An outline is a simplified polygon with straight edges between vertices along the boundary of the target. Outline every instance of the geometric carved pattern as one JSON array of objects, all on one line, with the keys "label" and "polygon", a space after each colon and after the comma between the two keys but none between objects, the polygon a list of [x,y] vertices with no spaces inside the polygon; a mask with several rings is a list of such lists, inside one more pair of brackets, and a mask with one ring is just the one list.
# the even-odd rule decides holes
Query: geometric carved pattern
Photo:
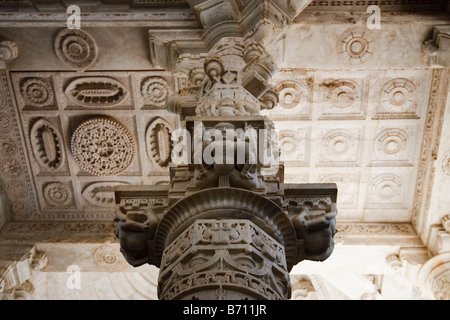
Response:
[{"label": "geometric carved pattern", "polygon": [[91,66],[95,62],[97,55],[97,49],[94,41],[90,36],[90,35],[83,31],[78,29],[63,29],[56,37],[54,45],[54,49],[56,54],[60,60],[69,66],[75,69],[79,69],[83,70]]},{"label": "geometric carved pattern", "polygon": [[371,36],[367,29],[358,27],[359,28],[351,28],[345,31],[339,38],[336,45],[336,48],[340,58],[345,62],[354,65],[360,64],[365,62],[373,55],[375,48],[375,44],[374,40]]},{"label": "geometric carved pattern", "polygon": [[95,118],[84,122],[76,129],[72,136],[71,145],[72,153],[75,159],[82,168],[93,175],[102,176],[114,175],[122,172],[128,168],[135,156],[136,150],[134,139],[126,128],[116,121],[106,118]]}]

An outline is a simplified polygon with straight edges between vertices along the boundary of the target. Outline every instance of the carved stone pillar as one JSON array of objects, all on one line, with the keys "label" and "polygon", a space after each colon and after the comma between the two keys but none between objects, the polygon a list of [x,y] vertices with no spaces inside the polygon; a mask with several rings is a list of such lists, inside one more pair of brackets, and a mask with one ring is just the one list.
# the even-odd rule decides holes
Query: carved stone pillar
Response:
[{"label": "carved stone pillar", "polygon": [[[183,128],[172,133],[173,148],[170,186],[120,187],[116,190],[117,215],[119,222],[116,232],[125,258],[134,267],[148,262],[160,268],[159,299],[289,299],[291,294],[289,272],[295,264],[305,259],[324,261],[333,251],[334,243],[337,189],[335,184],[309,185],[283,184],[283,165],[279,161],[279,149],[273,123],[259,114],[261,110],[274,108],[279,96],[269,82],[276,68],[264,45],[299,12],[284,1],[209,1],[188,1],[204,28],[202,40],[207,50],[206,54],[179,57],[178,65],[189,81],[190,86],[186,86],[168,100],[168,109],[180,113],[184,122]],[[158,55],[158,61],[165,61]]]},{"label": "carved stone pillar", "polygon": [[17,300],[30,299],[34,291],[34,286],[30,280],[32,273],[40,270],[46,266],[47,262],[47,258],[45,253],[36,250],[35,246],[29,245],[0,245],[0,300]]}]

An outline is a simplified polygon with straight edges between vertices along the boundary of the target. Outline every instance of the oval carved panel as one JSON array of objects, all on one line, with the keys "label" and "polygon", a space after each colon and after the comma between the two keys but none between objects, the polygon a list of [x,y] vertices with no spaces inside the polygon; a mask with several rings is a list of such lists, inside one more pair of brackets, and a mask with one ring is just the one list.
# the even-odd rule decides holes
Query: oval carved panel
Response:
[{"label": "oval carved panel", "polygon": [[146,142],[147,154],[150,160],[157,166],[163,168],[167,168],[171,160],[171,156],[172,144],[171,137],[172,127],[166,121],[161,118],[157,118],[150,124],[147,130],[146,135]]},{"label": "oval carved panel", "polygon": [[97,182],[90,184],[83,190],[82,194],[85,200],[90,204],[98,207],[102,207],[109,208],[114,207],[115,203],[114,202],[114,187],[122,185],[127,185],[127,182],[113,181],[106,182]]},{"label": "oval carved panel", "polygon": [[118,81],[108,77],[89,77],[85,78],[79,78],[72,81],[66,88],[65,93],[69,100],[75,104],[87,107],[105,107],[117,105],[125,99],[128,94],[128,92],[124,85]]},{"label": "oval carved panel", "polygon": [[64,151],[61,145],[62,139],[57,129],[48,121],[44,119],[40,119],[31,127],[30,136],[33,154],[36,160],[41,167],[52,170],[57,170],[62,165],[64,158]]}]

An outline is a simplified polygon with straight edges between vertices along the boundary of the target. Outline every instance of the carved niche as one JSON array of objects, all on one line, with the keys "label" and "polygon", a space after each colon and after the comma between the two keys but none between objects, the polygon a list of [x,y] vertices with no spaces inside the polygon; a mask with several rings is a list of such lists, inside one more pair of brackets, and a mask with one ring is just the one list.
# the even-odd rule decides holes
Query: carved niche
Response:
[{"label": "carved niche", "polygon": [[72,154],[79,165],[85,170],[93,175],[104,176],[116,175],[126,170],[132,162],[136,153],[136,145],[134,139],[128,129],[117,121],[107,118],[95,118],[83,122],[76,129],[72,136],[71,145]]}]

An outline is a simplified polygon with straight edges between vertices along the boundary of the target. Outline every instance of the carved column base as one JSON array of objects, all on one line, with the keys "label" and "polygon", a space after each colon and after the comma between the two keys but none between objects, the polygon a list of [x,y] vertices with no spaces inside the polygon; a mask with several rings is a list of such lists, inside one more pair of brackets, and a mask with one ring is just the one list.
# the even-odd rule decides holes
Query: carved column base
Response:
[{"label": "carved column base", "polygon": [[289,274],[286,262],[284,247],[251,221],[242,219],[202,219],[196,221],[176,238],[164,251],[161,263],[158,290],[159,298],[171,300],[176,299],[194,300],[198,299],[219,300],[257,299],[282,300],[290,298],[290,289]]}]

